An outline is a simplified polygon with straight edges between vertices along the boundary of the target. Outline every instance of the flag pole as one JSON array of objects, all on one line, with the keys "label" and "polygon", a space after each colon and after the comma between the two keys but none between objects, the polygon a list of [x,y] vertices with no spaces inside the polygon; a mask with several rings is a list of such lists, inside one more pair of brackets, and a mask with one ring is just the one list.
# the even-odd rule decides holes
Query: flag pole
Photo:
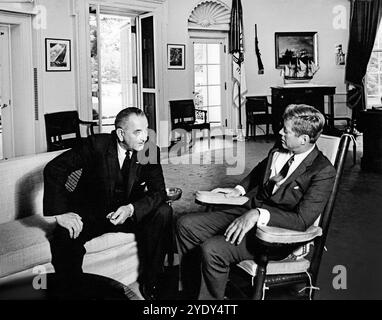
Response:
[{"label": "flag pole", "polygon": [[[237,141],[245,141],[245,137],[243,136],[242,127],[241,107],[241,95],[242,97],[241,90],[241,78],[239,82],[238,80],[238,113],[239,111],[238,120],[238,128]],[[241,62],[239,58],[239,67],[241,71]]]}]

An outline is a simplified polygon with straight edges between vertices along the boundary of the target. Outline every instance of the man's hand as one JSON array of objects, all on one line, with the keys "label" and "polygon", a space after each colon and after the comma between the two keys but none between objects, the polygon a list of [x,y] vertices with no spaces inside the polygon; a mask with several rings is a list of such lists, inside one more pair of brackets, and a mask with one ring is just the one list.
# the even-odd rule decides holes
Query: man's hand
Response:
[{"label": "man's hand", "polygon": [[57,223],[62,227],[68,230],[70,235],[70,238],[75,239],[78,237],[81,232],[83,228],[83,224],[82,219],[78,214],[71,212],[55,216]]},{"label": "man's hand", "polygon": [[236,242],[237,245],[239,245],[246,233],[254,227],[259,217],[259,211],[256,209],[247,212],[233,221],[228,227],[223,235],[226,237],[226,241],[228,242],[230,241],[232,245]]},{"label": "man's hand", "polygon": [[226,195],[224,196],[228,198],[232,197],[232,198],[236,197],[240,197],[241,195],[241,191],[239,189],[235,188],[216,188],[211,191],[211,192],[218,193],[223,193]]},{"label": "man's hand", "polygon": [[129,205],[119,207],[115,212],[112,212],[107,215],[106,218],[108,218],[112,224],[116,225],[123,224],[126,220],[126,219],[131,217],[133,215],[134,209],[133,205],[129,204]]}]

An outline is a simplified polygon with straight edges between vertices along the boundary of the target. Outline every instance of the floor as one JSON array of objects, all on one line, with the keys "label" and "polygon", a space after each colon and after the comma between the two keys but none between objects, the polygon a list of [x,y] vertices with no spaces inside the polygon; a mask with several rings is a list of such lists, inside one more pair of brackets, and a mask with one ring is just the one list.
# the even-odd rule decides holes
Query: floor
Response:
[{"label": "floor", "polygon": [[[382,299],[382,294],[382,258],[380,254],[382,250],[382,219],[379,215],[382,207],[382,175],[378,174],[365,172],[360,169],[360,159],[362,155],[362,137],[357,138],[357,163],[353,166],[351,152],[349,152],[334,211],[326,244],[327,250],[323,255],[319,274],[318,283],[319,290],[315,292],[315,299]],[[194,190],[209,190],[217,186],[232,186],[241,180],[258,161],[265,157],[269,149],[273,145],[273,141],[259,138],[255,141],[239,142],[225,141],[218,138],[209,148],[205,141],[196,146],[190,153],[183,154],[179,157],[167,157],[167,153],[162,155],[163,169],[168,187],[177,186],[183,189],[182,199],[173,203],[175,214],[182,214],[193,211],[198,211],[202,209],[194,201]],[[179,299],[177,288],[178,265],[172,267],[166,267],[160,288],[160,298],[164,300],[175,300]],[[295,299],[296,295],[284,290],[280,292],[267,292],[267,297],[271,299]],[[236,285],[227,289],[229,295],[234,299],[244,298],[235,291]],[[231,175],[226,168],[240,168]],[[248,281],[240,282],[243,278],[239,277],[239,285],[248,285]],[[240,163],[244,160],[245,164],[244,169]]]}]

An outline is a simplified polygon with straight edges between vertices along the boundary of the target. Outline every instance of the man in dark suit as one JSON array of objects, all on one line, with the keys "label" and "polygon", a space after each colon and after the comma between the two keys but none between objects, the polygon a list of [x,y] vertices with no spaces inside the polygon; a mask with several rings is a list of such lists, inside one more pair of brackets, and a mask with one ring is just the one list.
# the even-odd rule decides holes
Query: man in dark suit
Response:
[{"label": "man in dark suit", "polygon": [[[62,279],[74,279],[81,274],[83,258],[85,252],[84,243],[106,232],[135,232],[136,234],[142,272],[140,280],[142,294],[146,299],[154,298],[157,277],[162,270],[165,252],[171,230],[171,209],[166,202],[166,189],[160,159],[159,147],[147,140],[148,134],[148,120],[139,108],[125,108],[116,116],[115,129],[111,134],[99,134],[90,136],[79,146],[63,153],[47,164],[44,171],[44,215],[55,216],[57,224],[51,244],[52,262],[56,272]],[[82,173],[74,192],[68,192],[67,185],[68,175],[82,168]]]},{"label": "man in dark suit", "polygon": [[[226,206],[217,212],[188,214],[179,218],[177,222],[177,234],[178,248],[181,258],[181,278],[186,297],[191,298],[198,294],[198,299],[223,299],[230,265],[248,259],[254,259],[256,251],[253,239],[256,229],[256,225],[266,225],[297,230],[305,230],[312,225],[322,212],[328,200],[335,176],[335,170],[331,163],[317,148],[315,143],[322,131],[325,119],[323,115],[313,107],[304,105],[289,105],[284,114],[284,126],[280,131],[282,148],[272,148],[267,158],[260,162],[240,184],[234,188],[218,188],[212,191],[225,193],[227,197],[236,197],[244,195],[250,199],[241,207]],[[194,279],[199,268],[191,267],[197,256],[199,247],[201,251],[201,286],[197,289],[189,279]]]}]

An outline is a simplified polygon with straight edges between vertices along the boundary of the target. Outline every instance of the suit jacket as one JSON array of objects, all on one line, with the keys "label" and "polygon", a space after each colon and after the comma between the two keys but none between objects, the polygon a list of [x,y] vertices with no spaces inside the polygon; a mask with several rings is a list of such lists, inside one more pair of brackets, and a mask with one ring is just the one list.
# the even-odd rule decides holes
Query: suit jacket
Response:
[{"label": "suit jacket", "polygon": [[[110,134],[99,134],[90,136],[79,146],[63,153],[48,163],[44,170],[44,215],[54,215],[69,212],[75,212],[81,215],[88,215],[104,219],[107,214],[118,209],[113,207],[113,201],[115,186],[120,170],[117,147],[117,138],[114,132]],[[132,154],[126,193],[126,204],[132,203],[134,207],[134,217],[138,223],[143,217],[157,208],[166,200],[165,184],[161,165],[159,148],[155,144],[147,142],[143,150]],[[66,188],[65,184],[70,174],[78,169],[82,169],[81,177],[74,192],[70,193]],[[148,191],[143,192],[146,186]]]},{"label": "suit jacket", "polygon": [[335,169],[328,159],[315,147],[312,151],[278,189],[270,196],[265,195],[263,188],[271,173],[271,167],[273,155],[279,149],[272,149],[267,158],[260,162],[240,184],[244,187],[250,200],[246,205],[248,208],[262,208],[267,209],[270,213],[270,219],[267,225],[302,231],[310,227],[324,210],[334,183],[336,173]]}]

